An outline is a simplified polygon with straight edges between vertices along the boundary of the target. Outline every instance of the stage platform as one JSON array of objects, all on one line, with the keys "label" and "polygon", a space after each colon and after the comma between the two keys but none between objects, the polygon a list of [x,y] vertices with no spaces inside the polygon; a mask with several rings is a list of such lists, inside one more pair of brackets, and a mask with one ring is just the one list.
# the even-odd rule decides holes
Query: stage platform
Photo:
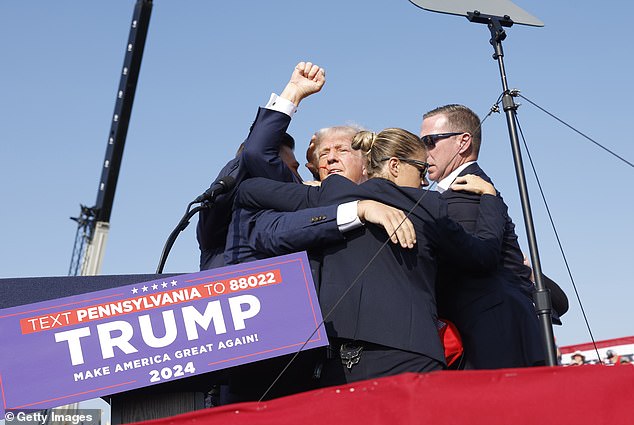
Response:
[{"label": "stage platform", "polygon": [[426,374],[407,374],[307,392],[264,402],[251,402],[222,406],[142,423],[146,425],[198,425],[202,424],[245,425],[273,424],[280,425],[344,424],[349,425],[396,424],[467,425],[533,425],[537,424],[578,425],[630,425],[634,423],[634,365],[613,366],[588,365],[573,367],[544,367],[525,369],[505,369],[493,371],[445,371]]}]

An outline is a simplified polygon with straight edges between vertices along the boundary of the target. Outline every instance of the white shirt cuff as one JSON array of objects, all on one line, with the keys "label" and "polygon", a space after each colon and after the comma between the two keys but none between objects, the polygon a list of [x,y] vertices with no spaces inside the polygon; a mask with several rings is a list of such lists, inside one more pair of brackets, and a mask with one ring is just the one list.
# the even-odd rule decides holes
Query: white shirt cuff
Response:
[{"label": "white shirt cuff", "polygon": [[339,229],[341,233],[347,232],[363,226],[363,224],[359,218],[357,212],[357,205],[359,201],[352,201],[342,204],[338,205],[337,210],[337,224]]},{"label": "white shirt cuff", "polygon": [[272,93],[268,102],[265,107],[267,109],[273,110],[284,113],[292,118],[297,111],[297,106],[292,102],[287,99],[281,97],[274,93]]}]

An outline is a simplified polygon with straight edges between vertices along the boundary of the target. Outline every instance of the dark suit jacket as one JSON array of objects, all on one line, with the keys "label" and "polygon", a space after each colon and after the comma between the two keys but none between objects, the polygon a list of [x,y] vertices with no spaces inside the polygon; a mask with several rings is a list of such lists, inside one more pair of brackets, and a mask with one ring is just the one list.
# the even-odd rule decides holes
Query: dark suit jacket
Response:
[{"label": "dark suit jacket", "polygon": [[[456,268],[452,260],[441,261],[437,289],[439,314],[456,324],[463,339],[467,368],[495,368],[529,366],[544,360],[544,353],[537,316],[532,301],[533,284],[530,280],[531,269],[523,264],[523,257],[511,218],[506,214],[501,260],[495,270],[487,273],[467,273]],[[449,216],[458,222],[469,232],[475,232],[475,223],[479,215],[480,197],[467,193],[448,190],[440,196],[447,201]],[[474,174],[491,181],[477,164],[471,164],[459,175]]]},{"label": "dark suit jacket", "polygon": [[250,177],[264,177],[286,182],[298,182],[297,178],[283,162],[279,155],[280,140],[285,137],[290,137],[286,132],[291,118],[283,113],[263,108],[259,108],[256,118],[250,129],[249,135],[244,143],[242,151],[225,165],[211,186],[215,184],[222,178],[229,175],[235,178],[236,183],[233,190],[219,196],[212,207],[202,210],[199,214],[199,219],[197,227],[197,238],[201,252],[199,269],[203,270],[225,266],[224,252],[228,234],[231,234],[229,227],[236,190],[243,181]]},{"label": "dark suit jacket", "polygon": [[[321,286],[319,297],[329,336],[354,340],[360,340],[422,354],[444,363],[444,353],[437,334],[434,286],[436,274],[436,263],[439,255],[450,257],[467,270],[493,269],[498,263],[504,223],[502,212],[504,207],[498,198],[485,195],[480,205],[482,213],[477,225],[477,237],[468,234],[447,216],[446,205],[435,192],[427,192],[417,189],[399,187],[385,179],[372,179],[359,186],[342,177],[334,175],[325,180],[320,188],[297,185],[285,185],[260,179],[252,179],[244,183],[237,195],[236,202],[244,206],[290,209],[329,205],[357,199],[375,199],[405,211],[414,208],[410,217],[416,229],[417,243],[413,249],[404,250],[386,241],[387,237],[383,229],[370,225],[353,232],[343,241],[326,247],[323,252]],[[422,195],[422,201],[418,206],[414,206]]]},{"label": "dark suit jacket", "polygon": [[232,220],[233,234],[232,244],[227,244],[225,255],[228,264],[234,264],[321,247],[325,244],[342,241],[343,237],[337,225],[337,206],[333,205],[322,207],[303,209],[293,213],[289,213],[267,210],[245,208],[237,201]]}]

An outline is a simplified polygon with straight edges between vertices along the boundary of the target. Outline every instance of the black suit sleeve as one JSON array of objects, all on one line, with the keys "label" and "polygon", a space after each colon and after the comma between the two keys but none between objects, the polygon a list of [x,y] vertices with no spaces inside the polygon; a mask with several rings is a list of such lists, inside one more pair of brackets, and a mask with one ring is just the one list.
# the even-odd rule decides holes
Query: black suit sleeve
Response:
[{"label": "black suit sleeve", "polygon": [[337,175],[333,175],[324,180],[321,186],[313,186],[281,183],[261,178],[255,178],[247,180],[240,186],[236,198],[236,206],[252,209],[271,209],[279,211],[294,211],[305,208],[311,208],[319,206],[333,205],[360,199],[374,199],[373,195],[369,197],[360,186],[344,177]]},{"label": "black suit sleeve", "polygon": [[446,260],[465,270],[476,272],[485,272],[495,269],[500,262],[502,241],[504,233],[506,205],[497,197],[490,195],[482,195],[480,202],[475,234],[469,234],[457,223],[449,218],[447,211],[447,203],[442,201],[439,205],[439,216],[437,220],[438,242],[440,253]]},{"label": "black suit sleeve", "polygon": [[264,108],[259,108],[255,121],[247,138],[241,155],[243,164],[251,177],[264,177],[281,181],[293,182],[298,180],[282,160],[279,153],[281,142],[284,137],[289,137],[286,132],[291,119],[288,115],[278,111],[271,110]]},{"label": "black suit sleeve", "polygon": [[306,209],[294,212],[280,212],[269,210],[264,210],[256,213],[249,232],[249,246],[255,251],[268,256],[276,256],[318,247],[342,241],[344,238],[337,225],[336,219],[337,211],[337,206],[331,206]]},{"label": "black suit sleeve", "polygon": [[460,192],[448,191],[443,194],[443,199],[447,200],[448,208],[448,215],[457,222],[470,233],[474,233],[477,225],[478,210],[480,201],[480,196],[466,192]]},{"label": "black suit sleeve", "polygon": [[316,207],[319,188],[295,183],[285,183],[263,178],[252,178],[242,183],[237,192],[235,202],[237,207],[242,207],[250,209],[272,209],[280,211],[294,211],[314,206]]}]

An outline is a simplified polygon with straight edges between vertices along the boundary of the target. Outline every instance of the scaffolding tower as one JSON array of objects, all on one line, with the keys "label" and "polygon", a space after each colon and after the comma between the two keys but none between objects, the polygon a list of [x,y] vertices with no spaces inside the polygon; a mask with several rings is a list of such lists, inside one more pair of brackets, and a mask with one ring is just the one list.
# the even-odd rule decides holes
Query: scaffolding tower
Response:
[{"label": "scaffolding tower", "polygon": [[116,99],[98,191],[96,203],[92,208],[80,204],[81,209],[78,217],[71,217],[77,224],[77,230],[69,268],[69,275],[96,275],[100,273],[106,243],[109,231],[109,222],[129,124],[151,14],[152,6],[152,0],[137,0],[134,10]]}]

